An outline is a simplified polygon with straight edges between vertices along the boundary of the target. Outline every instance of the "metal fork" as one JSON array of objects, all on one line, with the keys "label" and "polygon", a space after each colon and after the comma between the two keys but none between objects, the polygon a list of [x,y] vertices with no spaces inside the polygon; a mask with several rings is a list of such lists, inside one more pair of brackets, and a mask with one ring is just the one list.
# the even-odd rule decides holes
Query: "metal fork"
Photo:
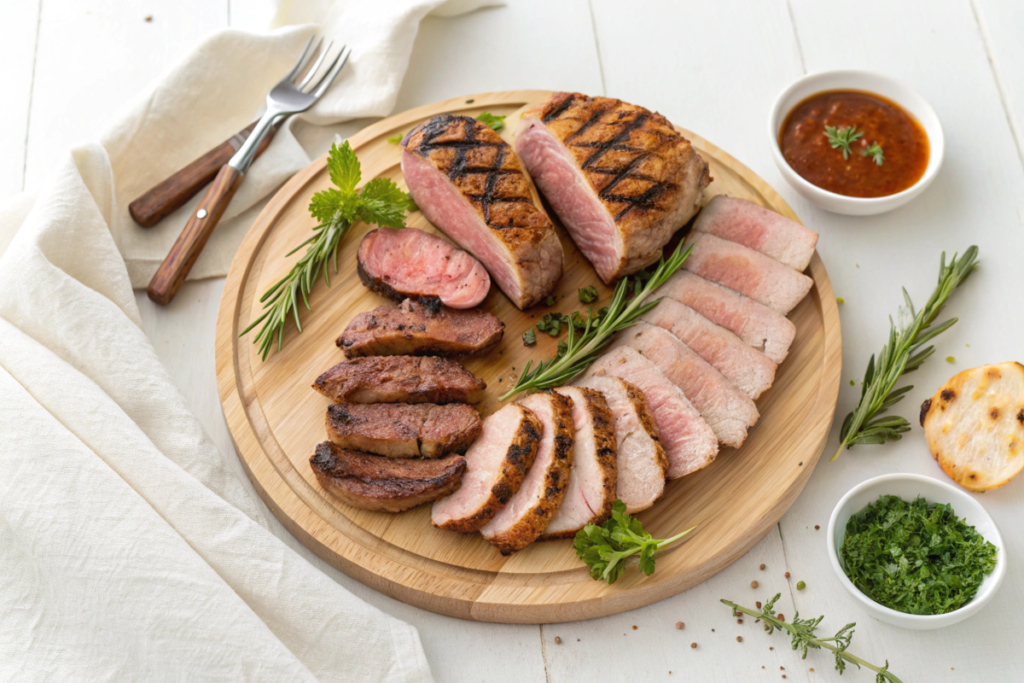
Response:
[{"label": "metal fork", "polygon": [[[221,168],[203,199],[189,219],[168,255],[153,277],[147,289],[149,298],[159,304],[166,305],[172,300],[183,283],[241,183],[245,173],[251,164],[263,139],[285,118],[308,109],[322,97],[348,61],[352,51],[343,46],[326,67],[322,68],[334,43],[328,45],[309,69],[305,79],[296,86],[295,80],[306,68],[317,49],[310,50],[313,40],[312,36],[307,42],[295,66],[268,94],[264,112],[253,131],[227,164]],[[313,82],[316,73],[323,74]]]}]

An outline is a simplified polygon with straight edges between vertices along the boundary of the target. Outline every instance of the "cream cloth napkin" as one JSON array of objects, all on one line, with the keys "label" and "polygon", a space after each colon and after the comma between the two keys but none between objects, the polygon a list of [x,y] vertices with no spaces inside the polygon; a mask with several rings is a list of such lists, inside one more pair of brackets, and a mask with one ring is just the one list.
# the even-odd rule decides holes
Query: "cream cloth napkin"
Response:
[{"label": "cream cloth napkin", "polygon": [[[415,629],[362,602],[292,552],[267,529],[265,520],[172,384],[142,328],[131,285],[144,283],[181,225],[142,231],[128,220],[125,205],[139,191],[243,126],[256,110],[263,92],[287,70],[311,29],[302,27],[260,36],[228,31],[212,37],[150,90],[101,143],[73,150],[39,191],[7,201],[0,220],[0,450],[0,680],[261,680],[428,681],[431,675]],[[438,1],[396,0],[392,2],[349,2],[334,8],[332,32],[351,37],[356,52],[347,76],[309,120],[327,122],[345,117],[387,113],[404,72],[419,21]],[[258,200],[309,159],[284,130],[247,177],[233,205],[236,213]],[[201,260],[200,274],[224,273],[245,224],[219,228]]]}]

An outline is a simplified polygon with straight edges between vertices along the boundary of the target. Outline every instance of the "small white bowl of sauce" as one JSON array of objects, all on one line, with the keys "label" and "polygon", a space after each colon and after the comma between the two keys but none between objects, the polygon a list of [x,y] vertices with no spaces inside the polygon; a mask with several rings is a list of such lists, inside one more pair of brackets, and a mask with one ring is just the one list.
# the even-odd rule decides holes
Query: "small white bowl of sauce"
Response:
[{"label": "small white bowl of sauce", "polygon": [[769,123],[773,159],[786,180],[805,198],[825,210],[848,215],[873,215],[889,211],[905,204],[923,191],[938,173],[944,154],[944,136],[939,118],[929,103],[913,89],[886,76],[869,72],[849,70],[811,74],[798,80],[781,93],[772,108]]}]

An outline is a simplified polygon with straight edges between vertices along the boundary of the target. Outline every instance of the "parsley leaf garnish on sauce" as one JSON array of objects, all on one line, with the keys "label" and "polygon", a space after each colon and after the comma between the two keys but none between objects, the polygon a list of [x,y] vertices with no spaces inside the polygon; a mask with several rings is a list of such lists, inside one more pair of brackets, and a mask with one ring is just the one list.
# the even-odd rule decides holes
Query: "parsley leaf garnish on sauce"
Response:
[{"label": "parsley leaf garnish on sauce", "polygon": [[857,132],[856,126],[844,127],[826,126],[825,127],[825,134],[828,139],[829,143],[833,149],[841,149],[845,161],[849,158],[851,151],[850,145],[854,142],[863,137],[863,132]]},{"label": "parsley leaf garnish on sauce", "polygon": [[505,115],[494,115],[485,111],[480,114],[476,119],[487,125],[496,131],[503,129],[505,125],[504,123]]},{"label": "parsley leaf garnish on sauce", "polygon": [[877,142],[873,143],[861,152],[862,156],[872,156],[877,166],[883,166],[884,160],[883,149]]}]

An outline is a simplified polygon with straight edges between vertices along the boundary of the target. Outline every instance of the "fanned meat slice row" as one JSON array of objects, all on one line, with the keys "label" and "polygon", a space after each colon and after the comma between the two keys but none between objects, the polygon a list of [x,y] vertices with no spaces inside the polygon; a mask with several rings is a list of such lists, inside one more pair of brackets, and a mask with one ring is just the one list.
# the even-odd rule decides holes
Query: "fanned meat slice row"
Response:
[{"label": "fanned meat slice row", "polygon": [[429,404],[380,403],[374,404],[338,403],[328,407],[326,421],[328,439],[342,448],[369,452],[395,458],[423,457],[434,458],[453,453],[463,453],[481,432],[481,418],[474,407],[459,403],[441,405]]},{"label": "fanned meat slice row", "polygon": [[746,246],[801,272],[806,269],[813,255],[818,238],[818,234],[798,223],[753,202],[723,195],[719,195],[712,198],[703,208],[694,224],[693,230],[714,235],[720,238]]},{"label": "fanned meat slice row", "polygon": [[486,383],[476,377],[456,361],[432,356],[367,356],[340,362],[316,379],[312,387],[335,402],[358,403],[476,403],[482,400]]}]

